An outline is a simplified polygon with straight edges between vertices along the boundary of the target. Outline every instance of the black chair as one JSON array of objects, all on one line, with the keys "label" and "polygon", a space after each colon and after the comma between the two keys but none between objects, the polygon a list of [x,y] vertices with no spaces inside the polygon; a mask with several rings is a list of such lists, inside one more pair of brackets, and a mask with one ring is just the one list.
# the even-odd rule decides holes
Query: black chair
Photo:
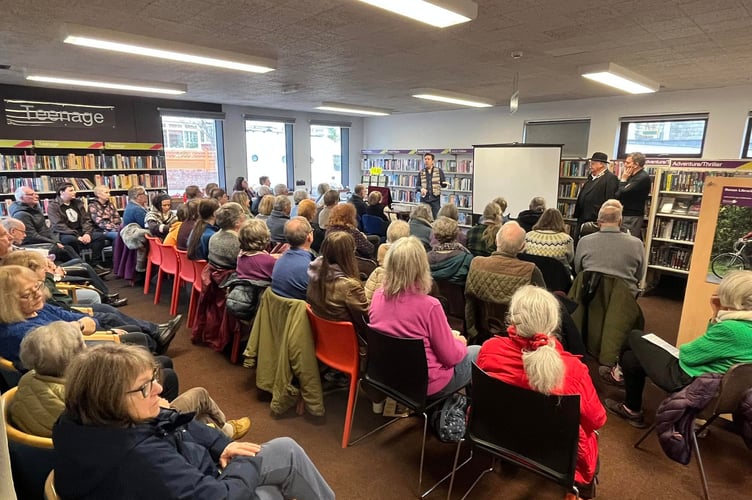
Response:
[{"label": "black chair", "polygon": [[[359,382],[353,410],[353,420],[354,422],[358,399],[362,384],[366,383],[409,409],[412,415],[423,416],[423,429],[418,488],[418,495],[422,498],[428,495],[440,484],[451,476],[450,472],[425,492],[421,492],[425,447],[428,424],[428,414],[430,410],[438,408],[451,395],[431,400],[426,396],[428,384],[428,371],[424,344],[422,339],[409,339],[393,337],[364,325],[363,327],[368,347],[368,358],[366,372]],[[351,442],[350,445],[354,445],[373,434],[404,417],[396,417]]]},{"label": "black chair", "polygon": [[[472,369],[473,398],[465,438],[475,447],[501,459],[529,470],[563,486],[575,494],[579,495],[574,481],[579,439],[580,395],[550,396],[507,384],[485,373],[474,363]],[[452,488],[462,441],[457,444],[452,475],[447,500],[451,497]],[[467,496],[484,475],[493,470],[493,465],[481,473],[463,497]],[[521,421],[530,432],[520,432]]]},{"label": "black chair", "polygon": [[[465,318],[465,289],[463,285],[444,280],[434,280],[437,290],[437,296],[444,307],[446,316],[451,326],[465,334],[466,333]],[[460,326],[462,328],[455,328]]]},{"label": "black chair", "polygon": [[521,260],[534,263],[542,273],[547,289],[552,292],[559,291],[567,293],[571,287],[572,281],[570,270],[560,261],[550,257],[521,253],[516,256]]},{"label": "black chair", "polygon": [[366,281],[373,271],[377,268],[379,264],[375,260],[367,258],[356,256],[356,261],[361,281]]}]

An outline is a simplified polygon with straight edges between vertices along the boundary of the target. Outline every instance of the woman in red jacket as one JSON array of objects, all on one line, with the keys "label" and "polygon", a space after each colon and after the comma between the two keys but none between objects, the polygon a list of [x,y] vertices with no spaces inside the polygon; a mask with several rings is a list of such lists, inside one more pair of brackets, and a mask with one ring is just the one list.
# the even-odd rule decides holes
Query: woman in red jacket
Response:
[{"label": "woman in red jacket", "polygon": [[477,359],[477,365],[488,374],[510,384],[546,394],[563,395],[580,395],[580,423],[578,453],[575,479],[581,498],[594,498],[595,477],[598,460],[598,447],[596,431],[606,423],[606,413],[597,395],[587,368],[578,357],[564,351],[555,334],[560,325],[558,301],[551,293],[542,288],[526,285],[517,290],[510,302],[508,320],[510,324],[507,330],[509,337],[494,337],[483,344]]}]

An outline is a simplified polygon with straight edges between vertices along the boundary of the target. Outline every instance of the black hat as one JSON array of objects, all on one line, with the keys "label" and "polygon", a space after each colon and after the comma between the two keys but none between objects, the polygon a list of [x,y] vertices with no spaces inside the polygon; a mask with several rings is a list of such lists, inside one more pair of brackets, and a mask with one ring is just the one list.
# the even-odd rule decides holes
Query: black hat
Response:
[{"label": "black hat", "polygon": [[589,161],[595,161],[604,163],[608,164],[609,163],[608,158],[606,154],[602,152],[594,152],[592,156]]}]

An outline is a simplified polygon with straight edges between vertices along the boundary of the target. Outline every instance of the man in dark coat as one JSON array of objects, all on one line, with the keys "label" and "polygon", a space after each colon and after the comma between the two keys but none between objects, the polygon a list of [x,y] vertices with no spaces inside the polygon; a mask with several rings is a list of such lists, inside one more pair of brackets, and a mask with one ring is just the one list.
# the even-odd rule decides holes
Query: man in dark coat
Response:
[{"label": "man in dark coat", "polygon": [[644,169],[646,158],[644,154],[637,152],[633,152],[628,155],[625,161],[625,170],[621,175],[616,197],[623,205],[623,224],[633,236],[642,239],[641,230],[644,218],[646,201],[649,197],[651,186],[651,180],[649,175]]},{"label": "man in dark coat", "polygon": [[574,216],[577,220],[575,231],[575,240],[578,240],[581,225],[587,222],[596,221],[602,204],[609,199],[614,198],[619,186],[619,180],[608,168],[609,163],[607,155],[602,152],[595,152],[590,159],[590,166],[591,172],[588,180],[584,183],[579,192],[575,207]]}]

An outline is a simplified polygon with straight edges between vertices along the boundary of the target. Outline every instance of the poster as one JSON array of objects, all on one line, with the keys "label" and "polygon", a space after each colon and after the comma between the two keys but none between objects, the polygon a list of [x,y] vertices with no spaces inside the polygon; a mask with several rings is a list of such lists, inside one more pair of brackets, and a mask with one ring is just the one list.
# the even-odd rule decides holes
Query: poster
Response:
[{"label": "poster", "polygon": [[752,188],[733,186],[723,186],[719,208],[710,261],[708,266],[707,281],[711,283],[719,283],[724,276],[733,271],[752,268],[750,264],[752,257]]}]

